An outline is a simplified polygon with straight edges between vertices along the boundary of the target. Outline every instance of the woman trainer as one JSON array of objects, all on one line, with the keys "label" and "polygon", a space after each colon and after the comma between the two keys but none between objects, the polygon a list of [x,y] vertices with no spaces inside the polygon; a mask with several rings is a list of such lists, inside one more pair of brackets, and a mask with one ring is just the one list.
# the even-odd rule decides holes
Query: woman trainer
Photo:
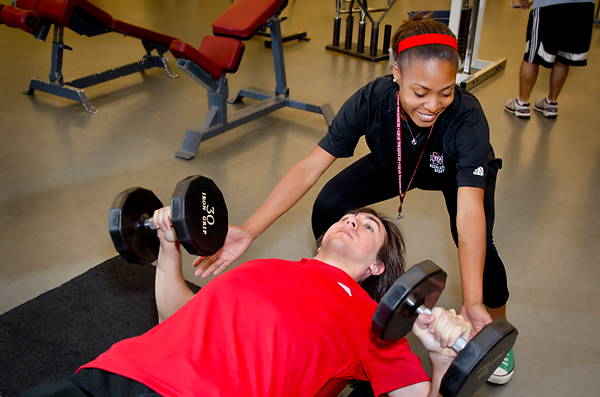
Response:
[{"label": "woman trainer", "polygon": [[[343,214],[351,209],[368,205],[399,196],[399,218],[405,194],[411,189],[436,190],[443,192],[450,219],[452,236],[458,248],[463,300],[461,313],[476,333],[494,318],[505,317],[506,303],[509,297],[505,268],[493,243],[492,232],[494,220],[494,193],[497,174],[502,160],[495,158],[489,139],[489,127],[481,106],[475,97],[454,84],[459,62],[456,39],[447,26],[439,22],[418,15],[398,28],[393,38],[394,58],[393,75],[378,78],[360,89],[343,105],[325,136],[311,153],[288,171],[261,207],[240,227],[230,226],[224,247],[210,258],[200,257],[195,263],[205,260],[196,272],[206,277],[212,272],[218,274],[245,252],[250,243],[303,196],[337,158],[352,156],[360,137],[364,136],[371,152],[351,165],[329,181],[320,193],[314,205],[312,217],[313,232],[317,238]],[[512,350],[508,357],[491,381],[504,384],[513,374]]]}]

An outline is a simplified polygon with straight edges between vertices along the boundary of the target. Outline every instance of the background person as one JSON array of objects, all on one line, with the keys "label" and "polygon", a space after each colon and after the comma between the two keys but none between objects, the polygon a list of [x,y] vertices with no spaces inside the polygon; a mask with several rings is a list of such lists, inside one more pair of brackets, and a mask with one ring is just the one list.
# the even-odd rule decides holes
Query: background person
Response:
[{"label": "background person", "polygon": [[527,27],[525,55],[520,68],[519,87],[519,96],[508,100],[505,105],[505,110],[519,118],[530,119],[530,95],[536,82],[540,65],[551,70],[548,95],[535,101],[534,108],[548,118],[556,118],[558,113],[558,96],[567,78],[570,66],[587,66],[587,57],[591,41],[594,10],[595,4],[593,0],[533,0],[533,5],[527,0],[512,0],[514,6],[525,10],[531,8]]}]

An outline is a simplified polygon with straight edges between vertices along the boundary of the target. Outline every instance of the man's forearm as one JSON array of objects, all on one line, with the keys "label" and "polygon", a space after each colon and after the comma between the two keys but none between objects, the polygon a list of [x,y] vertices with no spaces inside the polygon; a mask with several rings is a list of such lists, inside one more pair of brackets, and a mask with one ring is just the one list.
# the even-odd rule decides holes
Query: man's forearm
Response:
[{"label": "man's forearm", "polygon": [[431,385],[431,389],[427,397],[438,397],[440,396],[439,392],[441,384],[442,379],[451,364],[452,360],[445,358],[439,358],[435,353],[430,353],[430,361],[432,366]]},{"label": "man's forearm", "polygon": [[157,264],[155,282],[155,296],[158,312],[159,322],[163,321],[178,310],[189,301],[194,294],[187,286],[182,274],[181,257],[179,247],[174,243],[161,242],[161,247],[159,253]]}]

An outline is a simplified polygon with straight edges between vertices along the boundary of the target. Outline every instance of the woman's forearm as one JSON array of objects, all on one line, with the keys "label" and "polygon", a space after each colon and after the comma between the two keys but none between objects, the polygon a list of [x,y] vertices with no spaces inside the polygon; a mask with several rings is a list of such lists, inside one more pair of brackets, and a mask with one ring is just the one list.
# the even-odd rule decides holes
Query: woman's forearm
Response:
[{"label": "woman's forearm", "polygon": [[254,239],[264,232],[270,225],[299,201],[318,180],[325,171],[336,159],[318,145],[310,154],[290,169],[278,183],[261,207],[242,225],[242,228]]},{"label": "woman's forearm", "polygon": [[483,189],[475,188],[462,187],[458,189],[457,208],[458,252],[464,305],[477,304],[481,304],[483,300],[483,274],[486,250],[486,225],[485,214],[483,204]]}]

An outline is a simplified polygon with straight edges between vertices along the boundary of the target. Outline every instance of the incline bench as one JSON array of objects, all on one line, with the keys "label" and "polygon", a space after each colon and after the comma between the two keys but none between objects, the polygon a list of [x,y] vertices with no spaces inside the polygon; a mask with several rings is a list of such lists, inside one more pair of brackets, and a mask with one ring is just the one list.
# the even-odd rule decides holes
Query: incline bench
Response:
[{"label": "incline bench", "polygon": [[[284,65],[280,14],[287,4],[287,0],[237,0],[212,23],[214,36],[205,36],[198,50],[180,40],[174,40],[170,47],[171,53],[178,59],[177,65],[208,91],[209,111],[202,124],[197,130],[188,130],[181,147],[175,156],[188,160],[194,158],[201,142],[250,121],[284,107],[290,107],[322,114],[329,126],[335,115],[330,104],[314,105],[291,99],[287,85]],[[242,41],[249,39],[262,28],[269,28],[270,32],[277,87],[271,92],[254,88],[242,89],[232,101],[233,104],[245,97],[262,101],[238,111],[228,117],[227,110],[227,103],[229,92],[226,74],[237,72],[245,48]]]},{"label": "incline bench", "polygon": [[[81,102],[89,113],[97,113],[97,110],[93,108],[83,89],[90,86],[155,67],[164,68],[169,76],[173,78],[178,77],[172,71],[168,62],[164,55],[175,38],[114,19],[107,13],[86,0],[13,0],[12,6],[0,5],[0,22],[10,27],[19,28],[34,35],[39,41],[45,41],[53,24],[54,32],[49,82],[32,79],[26,94],[31,95],[37,90]],[[91,37],[110,32],[114,32],[141,39],[146,52],[141,61],[71,81],[64,82],[62,73],[63,53],[64,49],[72,50],[63,41],[65,26],[81,35]],[[153,50],[157,50],[158,56],[151,55]]]}]

